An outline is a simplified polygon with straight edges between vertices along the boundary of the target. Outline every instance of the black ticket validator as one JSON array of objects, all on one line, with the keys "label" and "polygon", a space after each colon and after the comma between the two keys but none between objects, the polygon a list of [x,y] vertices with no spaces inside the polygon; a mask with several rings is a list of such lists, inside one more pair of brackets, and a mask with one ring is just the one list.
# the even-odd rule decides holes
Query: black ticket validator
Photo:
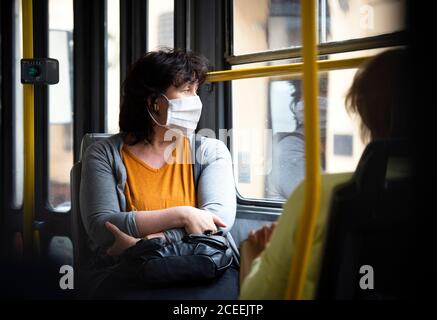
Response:
[{"label": "black ticket validator", "polygon": [[32,59],[21,59],[21,84],[40,84],[44,85],[57,84],[59,81],[59,63],[56,59],[46,58],[36,58]]}]

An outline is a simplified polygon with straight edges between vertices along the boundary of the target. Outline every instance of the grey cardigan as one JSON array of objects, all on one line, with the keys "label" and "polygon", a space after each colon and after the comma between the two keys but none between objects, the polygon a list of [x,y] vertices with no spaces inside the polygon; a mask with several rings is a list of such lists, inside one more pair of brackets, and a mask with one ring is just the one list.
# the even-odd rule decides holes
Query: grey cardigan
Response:
[{"label": "grey cardigan", "polygon": [[[109,221],[114,224],[124,232],[135,237],[140,237],[135,221],[135,211],[126,211],[126,200],[124,192],[127,176],[126,169],[121,157],[121,151],[123,144],[123,134],[116,134],[108,138],[98,141],[89,146],[85,152],[82,162],[82,166],[80,190],[80,209],[84,226],[90,239],[90,247],[93,251],[99,248],[104,249],[112,245],[114,240],[113,235],[105,228],[105,222]],[[221,230],[228,232],[234,224],[236,212],[236,194],[230,153],[224,143],[215,139],[202,137],[199,144],[194,142],[194,134],[190,139],[191,152],[198,151],[194,168],[194,177],[197,188],[197,200],[199,208],[208,210],[217,215],[226,223],[227,227]],[[171,229],[164,232],[169,241],[180,240],[185,233],[184,229]],[[235,246],[229,232],[228,237],[235,251]]]}]

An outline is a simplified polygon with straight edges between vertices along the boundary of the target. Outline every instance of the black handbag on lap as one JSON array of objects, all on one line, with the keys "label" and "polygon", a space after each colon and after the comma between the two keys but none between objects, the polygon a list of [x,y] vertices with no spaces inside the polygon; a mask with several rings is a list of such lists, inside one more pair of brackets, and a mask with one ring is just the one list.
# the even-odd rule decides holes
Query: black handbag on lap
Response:
[{"label": "black handbag on lap", "polygon": [[141,286],[147,288],[156,288],[172,286],[184,284],[195,284],[215,279],[224,273],[231,265],[233,261],[233,253],[228,241],[222,234],[222,231],[215,234],[195,234],[185,235],[181,240],[169,243],[160,238],[148,239],[141,239],[135,245],[124,252],[119,263],[114,271],[119,274],[122,273],[137,286]]}]

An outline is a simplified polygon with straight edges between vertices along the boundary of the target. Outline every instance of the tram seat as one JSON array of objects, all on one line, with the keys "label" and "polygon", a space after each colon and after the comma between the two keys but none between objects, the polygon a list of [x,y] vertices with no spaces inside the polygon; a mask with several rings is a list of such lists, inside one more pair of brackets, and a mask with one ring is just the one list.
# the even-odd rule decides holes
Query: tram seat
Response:
[{"label": "tram seat", "polygon": [[76,270],[75,275],[79,272],[79,277],[84,270],[86,263],[90,259],[92,254],[88,244],[88,236],[82,221],[79,203],[79,194],[81,178],[81,160],[84,153],[91,144],[99,140],[110,137],[112,134],[94,133],[92,134],[86,134],[82,139],[78,162],[73,167],[70,172],[71,184],[71,234],[73,246],[74,260],[74,270]]},{"label": "tram seat", "polygon": [[[337,187],[332,196],[324,254],[322,262],[317,295],[317,299],[386,299],[413,298],[415,293],[415,279],[414,258],[416,236],[415,232],[416,222],[415,212],[411,205],[413,201],[413,182],[411,174],[390,178],[388,168],[397,164],[408,163],[412,145],[406,140],[385,140],[370,143],[364,151],[354,175],[350,181]],[[362,266],[370,266],[373,270],[373,289],[371,289],[372,271],[367,267],[361,270]]]}]

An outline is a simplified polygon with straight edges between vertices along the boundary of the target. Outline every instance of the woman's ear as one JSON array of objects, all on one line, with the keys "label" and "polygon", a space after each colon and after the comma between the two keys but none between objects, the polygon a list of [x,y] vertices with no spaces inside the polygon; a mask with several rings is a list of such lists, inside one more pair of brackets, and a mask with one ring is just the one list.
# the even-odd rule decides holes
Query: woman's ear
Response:
[{"label": "woman's ear", "polygon": [[154,99],[153,98],[149,96],[147,99],[147,108],[148,106],[149,110],[153,110],[153,105],[152,105],[154,101],[153,101]]},{"label": "woman's ear", "polygon": [[158,99],[155,97],[148,97],[147,100],[147,108],[149,108],[149,111],[154,112],[156,114],[158,114],[160,110],[160,105],[159,107]]},{"label": "woman's ear", "polygon": [[[158,113],[167,111],[168,105],[168,101],[162,94],[154,99],[154,101],[151,106],[151,109]],[[156,104],[156,111],[155,110],[155,102]]]}]

